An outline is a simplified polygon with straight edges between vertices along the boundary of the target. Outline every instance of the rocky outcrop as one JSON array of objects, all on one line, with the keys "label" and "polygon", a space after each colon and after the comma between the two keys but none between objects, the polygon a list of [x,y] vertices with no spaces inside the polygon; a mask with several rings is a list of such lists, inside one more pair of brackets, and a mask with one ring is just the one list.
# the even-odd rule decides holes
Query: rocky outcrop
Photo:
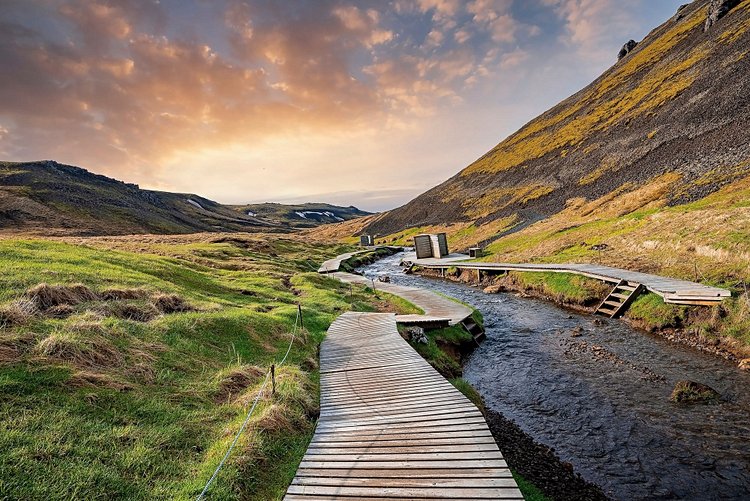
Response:
[{"label": "rocky outcrop", "polygon": [[618,54],[618,61],[625,57],[628,54],[639,44],[637,42],[632,39],[625,43],[621,49]]},{"label": "rocky outcrop", "polygon": [[676,13],[673,17],[672,20],[676,22],[679,21],[685,17],[685,9],[690,5],[688,4],[683,4],[678,8]]},{"label": "rocky outcrop", "polygon": [[741,0],[711,0],[709,3],[707,17],[704,27],[704,31],[708,31],[717,21],[723,17],[733,8],[739,4]]}]

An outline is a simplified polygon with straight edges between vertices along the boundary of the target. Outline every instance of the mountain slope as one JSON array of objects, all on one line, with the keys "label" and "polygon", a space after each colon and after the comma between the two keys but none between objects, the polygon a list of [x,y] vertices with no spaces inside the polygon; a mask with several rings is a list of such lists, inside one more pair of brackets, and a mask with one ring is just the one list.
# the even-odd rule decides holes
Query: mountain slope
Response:
[{"label": "mountain slope", "polygon": [[309,203],[293,205],[274,203],[263,203],[261,204],[251,204],[232,207],[244,214],[281,224],[288,224],[295,228],[310,228],[325,224],[341,222],[372,214],[361,210],[353,206],[342,207],[324,203]]},{"label": "mountain slope", "polygon": [[[143,233],[170,234],[221,231],[291,231],[299,218],[251,216],[230,206],[226,206],[196,195],[144,190],[135,185],[91,173],[81,168],[50,161],[35,162],[0,162],[0,231],[30,231],[48,235],[109,235]],[[326,206],[326,210],[344,219],[356,217],[357,209]],[[327,222],[308,219],[309,225]]]},{"label": "mountain slope", "polygon": [[[709,1],[698,0],[681,8],[675,16],[656,29],[621,60],[590,85],[532,121],[449,180],[419,196],[415,200],[376,219],[364,232],[388,236],[406,229],[454,224],[453,230],[475,235],[472,243],[490,241],[554,215],[576,203],[634,192],[654,183],[664,185],[658,197],[644,200],[644,205],[656,202],[662,205],[675,205],[697,200],[750,173],[750,82],[747,77],[750,73],[750,0],[742,1],[704,32]],[[633,211],[641,207],[636,202],[628,207]],[[715,4],[738,4],[737,2],[711,2]]]}]

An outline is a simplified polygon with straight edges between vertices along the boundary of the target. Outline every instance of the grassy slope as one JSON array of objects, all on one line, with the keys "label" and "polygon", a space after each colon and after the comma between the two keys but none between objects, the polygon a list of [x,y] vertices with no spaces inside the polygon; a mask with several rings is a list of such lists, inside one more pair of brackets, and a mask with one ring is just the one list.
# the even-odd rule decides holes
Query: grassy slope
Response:
[{"label": "grassy slope", "polygon": [[114,301],[92,300],[75,305],[67,318],[50,318],[40,313],[20,325],[0,329],[0,498],[42,499],[47,498],[116,499],[193,498],[208,479],[240,425],[269,365],[283,356],[293,330],[297,301],[303,305],[305,329],[293,346],[288,364],[277,371],[277,396],[264,396],[237,448],[212,489],[212,499],[279,499],[293,474],[310,438],[317,409],[317,346],[331,320],[346,309],[392,308],[385,297],[377,299],[359,287],[350,299],[348,287],[310,271],[318,262],[347,248],[340,246],[314,247],[291,240],[232,236],[230,242],[216,243],[217,236],[90,239],[76,243],[35,240],[0,240],[0,304],[11,311],[25,290],[41,282],[60,284],[82,283],[99,294],[108,289],[136,288],[177,294],[202,311],[171,313],[144,323],[117,317],[115,304],[144,308],[147,301]]},{"label": "grassy slope", "polygon": [[[703,336],[726,341],[742,354],[750,343],[750,302],[746,290],[750,273],[750,176],[732,181],[716,192],[695,202],[668,207],[665,196],[678,187],[678,177],[668,174],[633,191],[622,190],[594,200],[575,199],[560,213],[496,240],[486,248],[487,255],[483,260],[501,262],[589,262],[686,279],[728,288],[734,291],[735,297],[714,308],[680,308],[664,304],[649,296],[644,296],[633,305],[628,315],[646,328],[685,327]],[[590,282],[582,289],[578,279],[561,274],[516,274],[517,286],[534,288],[562,302],[581,304]],[[450,226],[418,228],[384,237],[388,242],[407,243],[410,235],[426,230],[448,231],[451,248],[459,248],[466,240],[459,224]],[[606,250],[593,250],[592,246],[606,244]]]}]

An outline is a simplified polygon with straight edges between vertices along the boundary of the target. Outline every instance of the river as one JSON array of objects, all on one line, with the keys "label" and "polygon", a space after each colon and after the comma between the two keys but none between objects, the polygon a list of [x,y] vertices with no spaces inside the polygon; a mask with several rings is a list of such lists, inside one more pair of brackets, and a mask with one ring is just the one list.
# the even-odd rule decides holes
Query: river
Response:
[{"label": "river", "polygon": [[[469,357],[464,366],[464,377],[479,391],[488,406],[512,420],[537,441],[553,448],[563,461],[570,462],[585,479],[596,484],[614,499],[682,499],[699,500],[750,499],[750,374],[725,361],[632,328],[622,321],[575,313],[543,301],[518,296],[512,293],[484,294],[480,289],[447,281],[403,274],[398,265],[403,255],[397,254],[360,269],[369,277],[388,275],[393,283],[425,287],[456,298],[482,311],[488,339]],[[711,405],[679,405],[668,400],[675,383],[683,378],[707,384],[722,393],[725,401]]]}]

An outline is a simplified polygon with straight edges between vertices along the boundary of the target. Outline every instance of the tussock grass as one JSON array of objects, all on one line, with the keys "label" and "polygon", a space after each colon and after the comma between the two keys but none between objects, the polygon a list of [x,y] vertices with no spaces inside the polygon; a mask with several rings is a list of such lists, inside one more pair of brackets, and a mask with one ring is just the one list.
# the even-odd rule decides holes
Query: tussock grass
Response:
[{"label": "tussock grass", "polygon": [[25,324],[38,314],[37,304],[32,300],[25,298],[20,298],[5,305],[0,305],[0,329],[18,326]]},{"label": "tussock grass", "polygon": [[[61,241],[0,239],[0,308],[24,311],[19,302],[34,307],[0,329],[0,476],[3,495],[17,499],[55,498],[194,499],[214,470],[244,418],[268,368],[287,351],[299,303],[303,306],[305,329],[299,330],[286,365],[277,368],[275,395],[264,394],[235,452],[209,492],[212,499],[280,500],[306,448],[319,412],[317,348],[333,318],[347,310],[374,311],[390,300],[356,286],[350,298],[349,287],[313,271],[325,259],[352,249],[343,245],[310,245],[285,237],[238,235],[222,241],[215,235],[110,237]],[[146,323],[126,312],[147,309],[153,317]],[[53,317],[54,308],[67,308]]]},{"label": "tussock grass", "polygon": [[46,283],[42,283],[26,291],[27,297],[36,304],[40,310],[47,310],[62,305],[76,305],[88,301],[94,301],[98,299],[98,296],[86,286],[82,284],[74,284],[69,286],[57,285],[50,285]]},{"label": "tussock grass", "polygon": [[109,367],[116,366],[122,363],[122,354],[104,337],[100,324],[78,324],[67,328],[55,331],[37,343],[33,350],[36,355],[52,361],[69,363],[77,367]]},{"label": "tussock grass", "polygon": [[265,376],[267,370],[253,365],[245,364],[238,366],[231,366],[221,370],[214,376],[218,387],[216,393],[216,398],[217,402],[223,402],[230,401],[250,386],[255,384]]},{"label": "tussock grass", "polygon": [[179,312],[184,312],[193,310],[193,308],[181,297],[175,294],[157,294],[152,297],[153,306],[162,313],[167,314]]}]

